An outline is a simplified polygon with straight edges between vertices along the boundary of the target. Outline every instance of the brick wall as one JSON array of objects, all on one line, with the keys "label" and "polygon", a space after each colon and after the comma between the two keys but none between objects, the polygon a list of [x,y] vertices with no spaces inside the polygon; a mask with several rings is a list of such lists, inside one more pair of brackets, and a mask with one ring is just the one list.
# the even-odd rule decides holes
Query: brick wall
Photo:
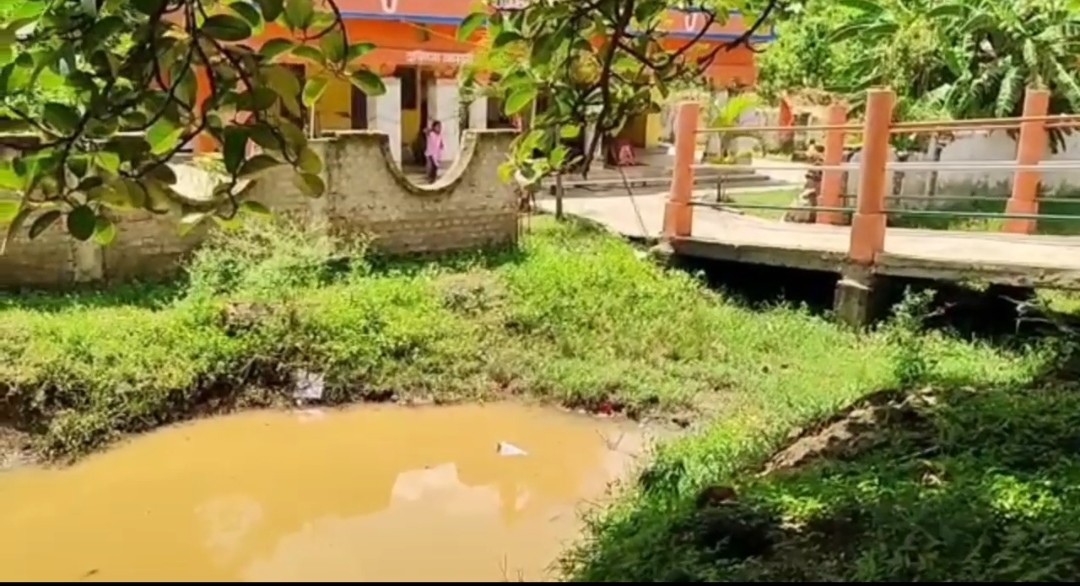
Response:
[{"label": "brick wall", "polygon": [[[361,233],[370,238],[375,249],[393,253],[445,252],[491,245],[514,245],[518,234],[516,198],[511,187],[499,181],[497,171],[513,138],[513,131],[466,131],[460,156],[439,181],[431,185],[414,185],[391,160],[387,135],[376,132],[348,132],[312,143],[324,158],[327,193],[319,199],[307,198],[295,187],[291,168],[275,169],[257,181],[248,196],[269,206],[274,212],[349,233]],[[0,258],[0,288],[46,287],[104,280],[113,281],[160,277],[175,272],[184,257],[204,239],[207,230],[197,230],[183,237],[178,234],[178,214],[159,216],[144,212],[117,214],[118,238],[107,247],[77,242],[66,235],[61,221],[29,243],[23,229]],[[209,185],[199,170],[181,169],[178,191],[196,199]]]}]

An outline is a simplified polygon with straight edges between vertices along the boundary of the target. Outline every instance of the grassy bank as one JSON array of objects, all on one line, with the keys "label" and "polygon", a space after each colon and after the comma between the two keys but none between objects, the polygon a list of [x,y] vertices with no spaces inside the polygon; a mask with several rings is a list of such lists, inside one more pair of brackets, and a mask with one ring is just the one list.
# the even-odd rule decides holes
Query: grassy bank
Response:
[{"label": "grassy bank", "polygon": [[843,368],[817,383],[850,400],[849,407],[811,415],[806,408],[822,401],[804,396],[715,421],[708,431],[665,447],[622,504],[592,519],[588,538],[564,558],[566,573],[580,581],[985,581],[1070,580],[1080,562],[1078,509],[1080,396],[1065,353],[1048,345],[997,350],[919,329],[921,307],[907,306],[878,334],[890,364],[883,390],[866,395]]},{"label": "grassy bank", "polygon": [[[362,246],[265,225],[220,240],[197,254],[181,283],[69,294],[0,297],[0,387],[7,419],[28,430],[51,458],[82,454],[117,437],[218,408],[288,400],[292,379],[302,370],[324,375],[328,402],[409,399],[452,401],[521,395],[578,407],[662,415],[698,423],[698,433],[663,447],[621,504],[595,518],[586,541],[567,555],[566,568],[573,577],[590,580],[692,580],[785,577],[928,577],[971,566],[957,554],[968,542],[950,537],[952,524],[967,521],[965,539],[1003,526],[1002,538],[1018,543],[1024,531],[1041,540],[1060,524],[1037,525],[1074,498],[1058,490],[1074,470],[1061,447],[1062,464],[1049,474],[1030,452],[1071,433],[1075,399],[1059,391],[1025,404],[1026,388],[1042,375],[1053,356],[1049,349],[996,346],[918,330],[914,309],[874,333],[856,334],[797,307],[752,309],[708,290],[693,276],[656,267],[618,239],[572,224],[537,222],[519,250],[466,255],[427,262],[379,260],[364,254]],[[958,408],[920,411],[916,423],[839,463],[823,456],[767,475],[757,475],[800,425],[821,419],[880,389],[942,388],[940,403]],[[850,548],[815,556],[806,526],[843,519],[852,516]],[[959,492],[935,505],[916,471],[928,461],[946,471],[938,479]],[[989,503],[972,495],[999,495],[1020,517],[984,515],[986,525],[964,516]],[[1016,544],[998,577],[1046,566],[1046,559],[1021,557],[1025,546]],[[1014,406],[1031,427],[1005,426]],[[941,518],[941,508],[963,500],[970,505]],[[732,551],[757,538],[766,548]],[[1036,426],[1051,434],[1044,444],[1032,435]],[[974,403],[953,402],[953,397],[977,397]],[[897,542],[906,557],[895,562]]]},{"label": "grassy bank", "polygon": [[[820,412],[889,381],[882,340],[858,338],[795,309],[783,308],[760,314],[724,302],[686,274],[659,270],[618,240],[581,227],[540,222],[519,251],[469,255],[432,262],[393,262],[367,258],[359,246],[281,229],[261,228],[226,238],[199,252],[183,284],[58,295],[12,295],[0,299],[0,383],[8,416],[33,433],[53,458],[86,452],[126,432],[140,431],[203,411],[211,404],[262,403],[287,396],[290,380],[301,370],[323,374],[329,402],[395,398],[443,401],[522,394],[573,406],[681,415],[782,408],[802,414]],[[844,381],[821,385],[841,371]]]}]

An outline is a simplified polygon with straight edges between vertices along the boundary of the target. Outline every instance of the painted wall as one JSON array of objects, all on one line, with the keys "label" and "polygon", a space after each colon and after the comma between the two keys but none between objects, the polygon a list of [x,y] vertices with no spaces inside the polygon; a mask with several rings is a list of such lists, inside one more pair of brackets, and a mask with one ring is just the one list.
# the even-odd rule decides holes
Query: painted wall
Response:
[{"label": "painted wall", "polygon": [[[940,159],[941,163],[986,162],[1011,162],[1016,160],[1016,141],[1004,131],[970,133],[951,142],[942,149]],[[971,195],[1007,197],[1011,193],[1014,171],[957,170],[938,172],[936,193],[940,195]],[[1050,193],[1057,195],[1080,195],[1080,135],[1074,134],[1065,137],[1065,148],[1057,153],[1048,153],[1047,161],[1076,161],[1075,170],[1059,170],[1044,172],[1041,185]],[[931,172],[906,172],[902,189],[905,195],[923,195],[928,193],[931,179]],[[933,159],[929,153],[919,155],[920,159],[928,160]]]},{"label": "painted wall", "polygon": [[[302,195],[293,184],[291,168],[274,169],[251,188],[250,197],[270,207],[276,213],[327,228],[370,236],[374,247],[392,253],[421,253],[468,249],[488,245],[511,245],[517,240],[517,198],[511,186],[499,181],[497,170],[514,135],[512,131],[466,132],[461,155],[437,184],[420,186],[412,184],[389,159],[388,136],[369,130],[311,143],[324,158],[327,193],[316,200]],[[119,235],[112,244],[104,248],[92,242],[79,243],[69,236],[60,221],[29,242],[24,231],[11,242],[5,255],[0,256],[0,288],[67,286],[74,283],[162,277],[176,272],[183,258],[202,242],[208,228],[202,227],[180,237],[178,230],[179,212],[163,216],[142,212],[115,215]],[[215,183],[214,177],[192,166],[175,165],[180,180],[176,188],[192,205],[205,200]]]}]

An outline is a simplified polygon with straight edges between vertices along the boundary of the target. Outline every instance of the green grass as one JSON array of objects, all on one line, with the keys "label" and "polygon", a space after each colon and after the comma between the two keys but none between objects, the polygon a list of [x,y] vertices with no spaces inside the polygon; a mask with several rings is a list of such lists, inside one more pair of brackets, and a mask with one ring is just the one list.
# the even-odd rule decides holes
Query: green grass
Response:
[{"label": "green grass", "polygon": [[[1036,516],[991,518],[1008,540],[996,550],[1014,557],[994,559],[985,576],[1016,576],[1054,566],[1042,552],[1027,559],[1023,534],[1047,544],[1053,556],[1065,556],[1072,512],[1044,526],[1050,515],[1074,505],[1066,486],[1074,470],[1065,448],[1018,471],[1033,449],[1071,437],[1075,402],[1068,393],[1037,394],[1030,405],[1021,390],[1038,378],[1056,354],[1041,346],[1005,348],[920,330],[912,309],[873,333],[856,333],[801,308],[783,305],[757,310],[710,291],[691,275],[654,266],[621,241],[581,225],[537,222],[519,250],[470,254],[428,261],[387,260],[366,256],[362,246],[281,227],[255,225],[200,250],[182,283],[56,295],[20,295],[0,298],[0,410],[32,432],[49,457],[80,455],[126,433],[137,432],[224,406],[262,404],[287,397],[288,379],[299,369],[323,374],[329,402],[412,397],[448,401],[521,396],[589,408],[612,405],[628,412],[690,415],[699,431],[662,447],[622,501],[593,520],[587,538],[564,560],[570,577],[585,580],[700,580],[787,577],[792,562],[806,576],[923,578],[973,572],[986,556],[967,560],[957,552],[988,527],[974,508],[1001,502]],[[850,461],[810,468],[805,474],[757,477],[756,471],[791,432],[881,389],[918,387],[927,384],[977,400],[979,411],[929,414],[939,451],[909,461],[893,457],[911,450],[903,444]],[[724,544],[731,513],[695,506],[700,489],[717,484],[736,486],[740,496],[735,518],[771,528],[795,552],[786,557],[732,556]],[[857,525],[857,544],[812,558],[804,532],[791,529],[852,511],[869,514],[874,523]],[[932,501],[912,477],[915,462],[937,458],[958,480],[954,501]],[[1014,406],[1022,421],[1005,426]],[[1034,426],[1047,431],[1045,441],[1032,437]],[[958,389],[992,389],[975,395]]]},{"label": "green grass", "polygon": [[[738,204],[745,204],[779,206],[787,207],[792,205],[801,190],[795,189],[776,189],[778,190],[753,193],[738,193],[730,196],[732,201]],[[772,220],[780,221],[787,211],[782,209],[760,209],[732,207],[745,214]]]},{"label": "green grass", "polygon": [[[866,383],[849,364],[834,362],[832,377],[814,377],[792,397],[775,377],[761,377],[763,405],[717,420],[707,432],[667,445],[619,505],[592,519],[588,538],[564,557],[564,568],[576,581],[881,581],[1070,579],[1080,558],[1080,493],[1076,492],[1080,462],[1076,452],[1080,406],[1075,384],[1040,382],[1061,357],[1048,348],[993,349],[979,344],[962,344],[940,333],[919,331],[919,312],[909,307],[881,332],[873,353],[887,355],[887,373],[871,367],[882,389],[934,389],[930,401],[884,411],[867,424],[851,418],[853,439],[824,440],[815,424],[836,413],[835,401],[857,402],[866,396]],[[804,440],[793,443],[790,432],[803,426],[820,451],[808,463],[763,473],[776,449],[802,449]],[[720,503],[705,498],[711,486],[734,490],[735,498]],[[879,394],[898,402],[908,394],[898,391]]]},{"label": "green grass", "polygon": [[[444,401],[519,394],[590,409],[609,404],[632,413],[702,411],[758,402],[756,381],[766,369],[793,396],[836,369],[835,360],[842,359],[861,392],[883,384],[884,360],[868,342],[791,307],[760,314],[725,302],[688,275],[662,270],[642,260],[624,242],[579,226],[541,222],[520,251],[467,255],[428,263],[369,260],[358,247],[289,230],[259,228],[227,238],[201,251],[191,264],[185,284],[168,287],[129,287],[115,291],[0,298],[0,381],[5,409],[39,436],[47,454],[58,457],[87,452],[126,432],[140,431],[199,412],[207,403],[264,398],[251,389],[278,387],[300,369],[322,373],[331,402],[414,397]],[[802,340],[794,355],[783,354],[793,340]]]},{"label": "green grass", "polygon": [[[899,227],[978,232],[999,232],[1003,231],[1006,220],[1001,218],[972,217],[961,215],[966,212],[973,212],[983,214],[1001,214],[1005,212],[1007,197],[1003,196],[999,201],[956,202],[952,204],[933,208],[937,211],[954,213],[959,215],[940,215],[898,214],[893,216],[891,225]],[[1039,214],[1053,216],[1074,216],[1076,219],[1041,219],[1036,222],[1036,234],[1068,236],[1080,235],[1080,200],[1073,202],[1042,202],[1039,207]]]}]

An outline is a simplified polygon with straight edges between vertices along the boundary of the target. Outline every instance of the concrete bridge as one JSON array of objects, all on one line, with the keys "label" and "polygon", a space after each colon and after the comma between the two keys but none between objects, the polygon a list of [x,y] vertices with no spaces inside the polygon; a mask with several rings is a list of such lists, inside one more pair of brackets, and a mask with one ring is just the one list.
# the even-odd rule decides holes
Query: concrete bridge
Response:
[{"label": "concrete bridge", "polygon": [[[693,195],[694,171],[703,167],[694,159],[698,134],[723,130],[699,128],[699,106],[693,103],[681,104],[678,110],[675,160],[670,193],[657,195],[568,198],[564,204],[566,212],[596,221],[627,237],[660,240],[681,256],[832,272],[839,274],[835,303],[838,318],[853,324],[866,324],[881,308],[879,302],[891,281],[899,278],[987,283],[1012,287],[1080,289],[1080,237],[1037,235],[1038,220],[1075,220],[1080,235],[1080,216],[1052,217],[1039,213],[1039,174],[1062,165],[1042,162],[1047,150],[1048,129],[1080,127],[1080,116],[1047,116],[1048,92],[1029,90],[1022,118],[898,124],[892,122],[895,97],[888,89],[870,92],[863,125],[848,125],[843,107],[832,107],[828,125],[812,129],[827,132],[820,191],[816,205],[798,209],[817,213],[815,223],[781,222],[737,213],[738,204],[708,202]],[[890,135],[901,133],[981,130],[987,128],[1019,131],[1017,161],[946,166],[950,170],[992,168],[996,170],[1009,169],[1015,173],[1012,192],[1004,213],[925,210],[914,213],[1003,218],[1005,222],[1003,232],[965,232],[887,227],[891,215],[913,212],[887,206],[888,173],[906,170],[932,171],[943,163],[890,163]],[[859,164],[843,164],[844,135],[862,133],[863,151]],[[847,208],[841,188],[846,172],[858,173],[857,205]],[[764,132],[790,129],[759,128]]]}]

